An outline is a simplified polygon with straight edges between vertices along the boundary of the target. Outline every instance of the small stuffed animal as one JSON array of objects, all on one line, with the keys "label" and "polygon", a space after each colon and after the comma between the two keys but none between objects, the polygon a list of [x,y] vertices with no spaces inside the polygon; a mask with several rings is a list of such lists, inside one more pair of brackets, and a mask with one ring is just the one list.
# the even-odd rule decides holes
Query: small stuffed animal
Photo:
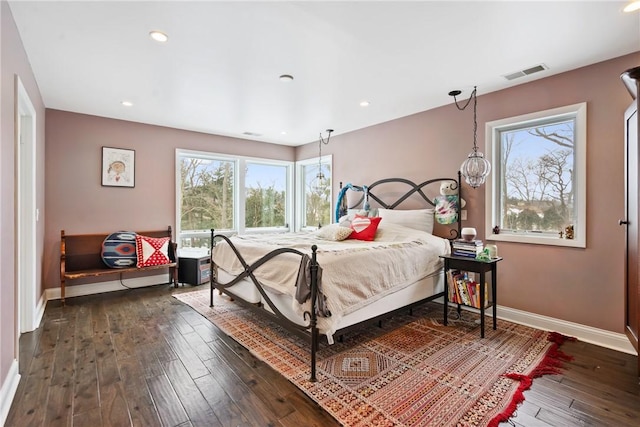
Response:
[{"label": "small stuffed animal", "polygon": [[[443,181],[440,186],[440,196],[436,196],[434,200],[435,202],[435,217],[438,223],[443,224],[451,224],[458,221],[458,193],[455,181]],[[466,201],[464,199],[460,199],[460,208],[462,208],[466,205]]]}]

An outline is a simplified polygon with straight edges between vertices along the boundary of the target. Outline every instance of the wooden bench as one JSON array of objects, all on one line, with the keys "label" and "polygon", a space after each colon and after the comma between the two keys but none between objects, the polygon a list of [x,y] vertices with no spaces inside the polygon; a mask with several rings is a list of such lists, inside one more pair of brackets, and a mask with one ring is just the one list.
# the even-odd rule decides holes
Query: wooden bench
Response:
[{"label": "wooden bench", "polygon": [[139,231],[135,233],[151,237],[170,237],[169,252],[170,264],[142,267],[110,268],[102,261],[102,244],[106,237],[112,233],[94,234],[66,235],[64,230],[61,229],[60,256],[61,303],[65,304],[65,281],[70,280],[94,277],[102,277],[110,275],[120,275],[128,273],[165,269],[169,269],[169,284],[173,283],[177,288],[178,280],[177,258],[176,253],[177,245],[172,239],[172,230],[170,225],[166,230]]}]

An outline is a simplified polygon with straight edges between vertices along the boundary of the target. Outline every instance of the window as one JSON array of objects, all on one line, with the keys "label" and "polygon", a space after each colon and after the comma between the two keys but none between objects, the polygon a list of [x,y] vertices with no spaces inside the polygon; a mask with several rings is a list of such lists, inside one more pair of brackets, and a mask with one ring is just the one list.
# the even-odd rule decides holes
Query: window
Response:
[{"label": "window", "polygon": [[287,185],[290,166],[286,165],[252,162],[246,161],[245,187],[245,228],[259,228],[288,227],[287,212],[288,203],[287,198]]},{"label": "window", "polygon": [[[586,102],[573,105],[486,123],[487,156],[491,161],[493,168],[486,193],[486,240],[521,242],[563,246],[586,247]],[[566,228],[573,227],[573,238],[568,238]]]},{"label": "window", "polygon": [[293,208],[291,187],[292,183],[292,162],[226,156],[210,153],[177,150],[177,212],[178,222],[176,231],[179,248],[208,249],[210,244],[210,229],[229,234],[271,231],[288,231]]},{"label": "window", "polygon": [[330,154],[329,156],[323,156],[319,164],[318,158],[297,162],[297,178],[296,180],[298,200],[297,206],[298,230],[317,228],[321,225],[326,225],[332,223],[332,180],[331,176],[332,164],[332,158]]}]

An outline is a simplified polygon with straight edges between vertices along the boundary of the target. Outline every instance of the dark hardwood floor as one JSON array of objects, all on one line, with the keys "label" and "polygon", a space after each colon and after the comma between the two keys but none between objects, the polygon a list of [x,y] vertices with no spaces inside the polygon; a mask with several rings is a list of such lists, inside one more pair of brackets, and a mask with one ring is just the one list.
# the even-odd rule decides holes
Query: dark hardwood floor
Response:
[{"label": "dark hardwood floor", "polygon": [[[252,356],[243,348],[190,308],[170,296],[174,292],[187,292],[195,288],[188,286],[175,290],[167,285],[69,299],[63,309],[57,300],[48,302],[41,327],[20,337],[20,383],[5,426],[337,426],[337,422],[288,381]],[[574,357],[562,374],[536,379],[511,424],[517,426],[640,426],[640,387],[636,370],[636,357],[580,342],[566,342],[561,349]]]}]

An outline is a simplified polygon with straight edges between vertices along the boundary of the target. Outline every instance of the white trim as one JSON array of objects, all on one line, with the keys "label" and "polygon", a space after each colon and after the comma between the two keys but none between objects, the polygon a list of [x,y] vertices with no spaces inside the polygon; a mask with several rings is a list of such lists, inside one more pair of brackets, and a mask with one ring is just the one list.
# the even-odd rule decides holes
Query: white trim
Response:
[{"label": "white trim", "polygon": [[18,362],[15,358],[12,362],[6,377],[0,389],[0,427],[5,423],[14,398],[21,378],[19,371]]},{"label": "white trim", "polygon": [[565,335],[577,338],[582,341],[629,354],[637,354],[634,348],[625,334],[608,331],[576,323],[527,312],[507,307],[497,306],[498,318],[520,324],[533,327],[539,329],[558,332]]},{"label": "white trim", "polygon": [[47,300],[46,297],[46,293],[43,292],[40,298],[36,307],[34,319],[34,329],[36,329],[40,326],[46,307]]},{"label": "white trim", "polygon": [[[576,338],[581,341],[629,354],[637,355],[637,353],[625,334],[613,332],[576,323],[507,307],[498,305],[497,308],[497,317],[500,319],[542,330],[558,332],[564,335]],[[479,310],[468,307],[461,306],[462,309],[479,313]],[[485,314],[490,318],[493,316],[490,308]],[[442,303],[442,298],[435,301]],[[491,327],[487,322],[484,327]]]},{"label": "white trim", "polygon": [[[587,102],[575,104],[498,120],[487,122],[485,126],[485,150],[486,156],[494,166],[487,183],[488,188],[485,192],[485,239],[489,241],[502,241],[582,248],[586,248],[586,196],[587,190],[586,174],[587,126]],[[575,139],[574,152],[576,169],[575,186],[576,211],[577,217],[574,225],[575,239],[564,239],[557,236],[543,236],[533,233],[507,233],[493,234],[493,227],[498,224],[496,203],[498,199],[499,189],[499,168],[500,162],[498,150],[494,150],[495,146],[499,144],[498,135],[500,130],[524,125],[534,120],[562,118],[575,117],[574,141]]]},{"label": "white trim", "polygon": [[37,297],[37,272],[35,259],[37,210],[35,185],[36,179],[36,111],[19,76],[15,75],[14,79],[15,91],[15,119],[16,187],[15,223],[16,237],[15,242],[16,264],[16,281],[18,300],[17,308],[18,316],[18,333],[33,331],[38,325],[35,320]]},{"label": "white trim", "polygon": [[[97,294],[100,293],[126,290],[127,288],[121,285],[119,280],[68,286],[65,287],[65,298]],[[169,278],[166,273],[155,275],[128,279],[124,279],[123,283],[130,288],[138,288],[164,284],[169,285]],[[46,301],[60,299],[60,287],[46,289]]]},{"label": "white trim", "polygon": [[[230,230],[215,230],[223,234],[243,234],[292,231],[294,219],[294,172],[295,162],[237,155],[232,155],[176,148],[175,153],[175,168],[176,174],[175,187],[176,201],[175,205],[176,211],[175,240],[178,244],[178,249],[182,249],[181,244],[183,235],[181,227],[181,157],[199,158],[216,161],[227,161],[234,164],[234,187],[233,208],[234,228]],[[286,177],[285,192],[287,209],[285,215],[286,227],[269,227],[245,228],[245,204],[246,200],[245,189],[245,172],[248,164],[259,164],[286,168]],[[209,237],[210,230],[199,233],[187,233],[187,235],[196,235]]]}]

